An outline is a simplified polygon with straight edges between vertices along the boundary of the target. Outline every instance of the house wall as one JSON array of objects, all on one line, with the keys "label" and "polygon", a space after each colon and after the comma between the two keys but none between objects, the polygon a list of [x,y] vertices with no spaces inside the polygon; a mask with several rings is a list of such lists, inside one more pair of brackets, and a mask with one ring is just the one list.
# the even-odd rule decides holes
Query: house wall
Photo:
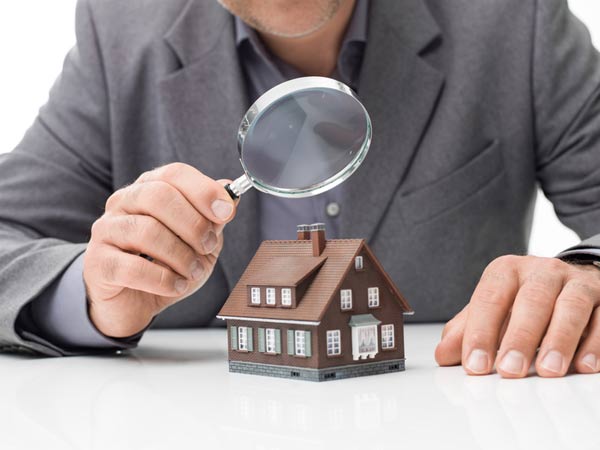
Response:
[{"label": "house wall", "polygon": [[[318,346],[318,335],[316,326],[311,326],[284,324],[237,320],[228,320],[228,346],[229,360],[236,361],[250,362],[264,364],[271,364],[291,366],[307,368],[318,368],[318,359],[316,353]],[[311,357],[296,356],[287,354],[287,329],[311,331]],[[281,354],[272,354],[262,353],[258,351],[258,328],[273,328],[281,330]],[[230,326],[244,326],[252,328],[253,336],[254,350],[250,352],[246,352],[237,350],[232,350]]]},{"label": "house wall", "polygon": [[[353,310],[342,312],[339,289],[334,298],[325,314],[318,331],[318,363],[321,368],[352,364],[362,364],[371,362],[405,358],[404,357],[403,313],[400,305],[387,285],[384,278],[374,266],[368,255],[364,251],[359,254],[363,257],[363,271],[355,271],[354,264],[341,284],[340,289],[352,289]],[[362,314],[371,314],[382,322],[378,327],[378,342],[379,350],[375,358],[371,359],[354,361],[352,355],[352,330],[349,325],[350,317]],[[341,356],[327,356],[326,330],[337,330],[341,330]],[[394,330],[395,350],[381,350],[381,325],[394,324]],[[368,308],[368,287],[379,287],[380,308]]]}]

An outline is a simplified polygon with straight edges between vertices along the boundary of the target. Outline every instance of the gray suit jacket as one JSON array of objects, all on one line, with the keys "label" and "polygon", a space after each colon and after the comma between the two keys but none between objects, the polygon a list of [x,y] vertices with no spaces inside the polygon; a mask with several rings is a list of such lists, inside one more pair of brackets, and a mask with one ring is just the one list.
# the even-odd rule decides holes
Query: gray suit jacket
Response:
[{"label": "gray suit jacket", "polygon": [[[353,211],[341,218],[341,235],[366,238],[414,309],[416,321],[446,321],[467,302],[484,267],[498,255],[526,253],[537,184],[541,184],[563,222],[585,239],[600,233],[600,61],[584,26],[570,14],[565,0],[507,0],[491,2],[476,0],[374,0],[371,7],[368,39],[358,92],[372,117],[375,137],[367,161],[347,183],[345,208]],[[60,351],[15,332],[17,313],[57,278],[85,248],[93,221],[101,215],[106,198],[116,189],[131,182],[142,172],[173,161],[189,163],[213,178],[236,178],[241,172],[235,148],[236,127],[249,103],[236,53],[232,17],[213,0],[80,0],[77,9],[77,46],[66,58],[64,69],[39,116],[15,151],[2,157],[0,164],[0,344],[51,353]],[[163,313],[153,325],[163,327],[208,326],[258,246],[257,192],[244,195],[236,218],[225,230],[226,245],[212,278],[198,293]],[[600,246],[600,237],[588,242]]]}]

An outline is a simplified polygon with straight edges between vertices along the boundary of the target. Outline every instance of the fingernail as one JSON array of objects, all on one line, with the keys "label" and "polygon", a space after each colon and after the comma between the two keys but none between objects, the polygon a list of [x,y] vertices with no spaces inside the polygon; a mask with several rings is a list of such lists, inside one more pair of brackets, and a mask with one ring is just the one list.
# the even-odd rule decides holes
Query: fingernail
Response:
[{"label": "fingernail", "polygon": [[190,271],[192,278],[192,279],[196,280],[200,278],[203,272],[203,270],[202,263],[198,260],[196,260],[192,265]]},{"label": "fingernail", "polygon": [[598,371],[599,370],[598,365],[598,361],[595,355],[591,353],[588,354],[583,357],[582,362],[582,363],[594,371]]},{"label": "fingernail", "polygon": [[178,293],[182,294],[186,291],[188,287],[188,283],[187,280],[183,279],[177,279],[175,283],[175,288]]},{"label": "fingernail", "polygon": [[557,351],[549,351],[542,361],[541,367],[547,370],[555,373],[559,373],[562,371],[563,361],[563,356]]},{"label": "fingernail", "polygon": [[209,231],[204,240],[202,244],[204,248],[207,253],[211,253],[216,247],[218,243],[218,240],[216,235],[213,231]]},{"label": "fingernail", "polygon": [[524,367],[525,359],[524,355],[520,352],[515,350],[510,350],[504,357],[498,366],[499,369],[503,372],[515,375],[520,375],[523,371]]},{"label": "fingernail", "polygon": [[474,349],[471,353],[467,360],[466,366],[468,370],[474,373],[481,374],[488,372],[488,354],[484,350],[478,349]]},{"label": "fingernail", "polygon": [[233,211],[233,207],[231,203],[223,200],[217,199],[212,203],[211,208],[216,217],[222,220],[228,219],[231,215]]}]

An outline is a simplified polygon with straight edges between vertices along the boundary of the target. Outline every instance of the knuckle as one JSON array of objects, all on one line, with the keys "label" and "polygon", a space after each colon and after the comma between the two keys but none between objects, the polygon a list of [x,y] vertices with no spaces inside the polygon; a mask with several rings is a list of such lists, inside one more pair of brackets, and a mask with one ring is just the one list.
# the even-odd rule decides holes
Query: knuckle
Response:
[{"label": "knuckle", "polygon": [[511,270],[521,261],[521,257],[514,255],[503,255],[498,257],[491,262],[489,266],[497,271],[504,271]]},{"label": "knuckle", "polygon": [[590,297],[585,290],[581,289],[575,288],[567,295],[561,296],[557,301],[560,305],[565,307],[569,311],[580,314],[591,314],[594,305],[594,301]]},{"label": "knuckle", "polygon": [[498,290],[491,287],[481,285],[477,287],[475,294],[473,298],[472,303],[476,304],[478,308],[486,310],[496,309],[500,304],[500,300],[498,294]]},{"label": "knuckle", "polygon": [[143,243],[161,242],[163,238],[163,233],[164,227],[155,219],[150,217],[145,220],[143,224],[138,231],[139,235]]},{"label": "knuckle", "polygon": [[169,181],[175,180],[179,178],[187,168],[187,164],[176,162],[164,166],[159,169],[160,173],[160,177],[162,180]]},{"label": "knuckle", "polygon": [[118,206],[121,202],[125,194],[125,190],[128,188],[122,188],[112,193],[114,194],[110,195],[105,204],[105,209],[106,211],[110,211],[118,208]]},{"label": "knuckle", "polygon": [[548,347],[555,348],[562,348],[566,347],[570,343],[579,338],[580,337],[575,335],[572,329],[564,326],[564,324],[561,324],[550,331],[546,337],[545,341],[548,343]]},{"label": "knuckle", "polygon": [[537,346],[539,344],[540,338],[535,332],[530,329],[524,327],[520,327],[514,330],[504,336],[503,343],[507,343],[509,347],[515,347],[519,348]]},{"label": "knuckle", "polygon": [[104,231],[105,216],[103,216],[94,221],[93,223],[90,230],[91,236],[91,240],[94,240],[99,239],[103,235]]},{"label": "knuckle", "polygon": [[465,341],[471,344],[474,348],[479,347],[487,348],[491,347],[496,346],[497,342],[497,337],[493,333],[488,330],[479,328],[470,331],[467,337],[465,337]]},{"label": "knuckle", "polygon": [[116,227],[118,232],[124,236],[136,235],[138,226],[138,221],[136,217],[132,215],[126,215],[121,218]]},{"label": "knuckle", "polygon": [[545,259],[544,260],[544,264],[547,270],[551,271],[552,272],[563,272],[569,269],[569,265],[563,261],[557,258],[547,258]]}]

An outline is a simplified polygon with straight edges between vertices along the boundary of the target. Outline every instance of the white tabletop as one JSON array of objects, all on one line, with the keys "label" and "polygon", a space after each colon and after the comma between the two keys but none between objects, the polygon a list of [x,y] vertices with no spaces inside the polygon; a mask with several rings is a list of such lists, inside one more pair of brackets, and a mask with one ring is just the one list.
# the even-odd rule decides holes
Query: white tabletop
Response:
[{"label": "white tabletop", "polygon": [[25,449],[108,449],[112,450],[159,449],[303,449],[462,449],[600,449],[600,375],[574,375],[561,379],[541,379],[535,376],[522,380],[502,380],[497,376],[467,377],[461,367],[439,368],[432,358],[441,331],[441,325],[412,325],[406,327],[406,372],[317,383],[228,373],[225,330],[149,331],[138,348],[127,355],[101,357],[39,358],[0,354],[0,446],[2,450]]}]

